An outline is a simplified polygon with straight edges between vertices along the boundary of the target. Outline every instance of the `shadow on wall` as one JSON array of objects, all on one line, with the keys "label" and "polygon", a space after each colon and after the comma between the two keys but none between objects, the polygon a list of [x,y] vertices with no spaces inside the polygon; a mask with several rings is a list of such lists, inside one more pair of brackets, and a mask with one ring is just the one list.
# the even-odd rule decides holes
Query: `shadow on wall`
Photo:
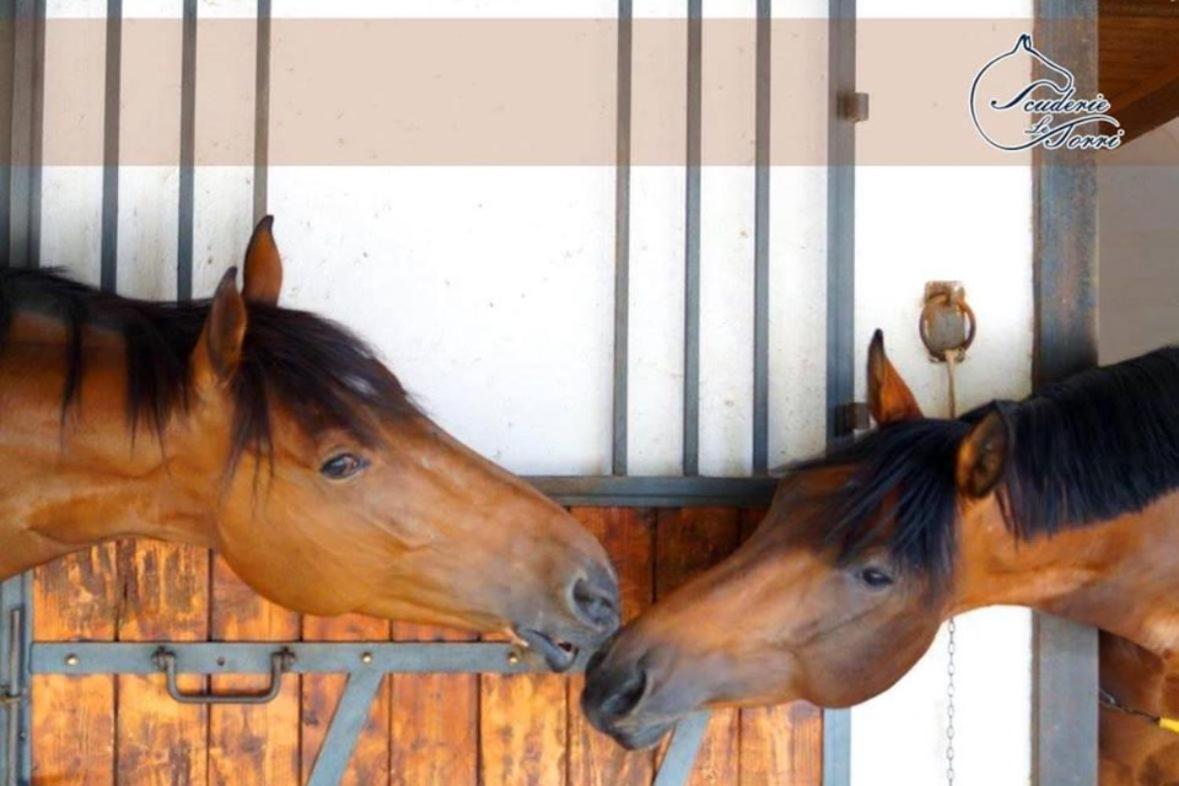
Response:
[{"label": "shadow on wall", "polygon": [[1099,346],[1101,362],[1107,363],[1131,357],[1167,343],[1179,343],[1179,117],[1119,149],[1099,156],[1098,179],[1099,215]]}]

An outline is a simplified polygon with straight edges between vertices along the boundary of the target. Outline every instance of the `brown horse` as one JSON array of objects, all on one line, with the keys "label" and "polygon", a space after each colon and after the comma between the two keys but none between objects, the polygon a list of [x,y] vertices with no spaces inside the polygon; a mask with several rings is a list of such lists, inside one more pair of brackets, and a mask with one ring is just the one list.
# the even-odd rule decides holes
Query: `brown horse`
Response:
[{"label": "brown horse", "polygon": [[[651,745],[681,715],[701,707],[763,705],[802,698],[824,706],[846,706],[866,700],[891,686],[925,652],[942,620],[990,604],[1022,604],[1113,631],[1157,657],[1164,687],[1179,665],[1179,480],[1179,349],[1164,349],[1115,366],[1085,372],[1018,403],[996,402],[956,420],[923,419],[910,390],[886,358],[879,332],[870,347],[868,370],[870,406],[880,428],[823,458],[803,465],[783,479],[767,516],[754,536],[726,561],[692,581],[634,621],[592,662],[582,705],[593,723],[629,747]],[[1160,714],[1179,714],[1179,694],[1161,692]]]},{"label": "brown horse", "polygon": [[241,578],[264,596],[294,610],[320,615],[354,613],[513,634],[544,655],[554,669],[569,667],[579,647],[593,647],[616,629],[619,620],[616,577],[602,547],[568,513],[521,481],[458,443],[413,406],[396,378],[357,337],[326,319],[276,305],[283,273],[268,218],[257,227],[246,254],[243,293],[228,270],[210,302],[150,303],[104,294],[43,271],[0,271],[0,575],[7,576],[105,539],[134,535],[218,549]]},{"label": "brown horse", "polygon": [[[1166,659],[1125,639],[1103,632],[1100,641],[1100,668],[1103,697],[1100,720],[1100,783],[1104,786],[1174,786],[1179,783],[1179,724],[1174,715],[1168,716],[1179,703],[1179,683]],[[1160,721],[1166,724],[1167,728],[1160,727]]]}]

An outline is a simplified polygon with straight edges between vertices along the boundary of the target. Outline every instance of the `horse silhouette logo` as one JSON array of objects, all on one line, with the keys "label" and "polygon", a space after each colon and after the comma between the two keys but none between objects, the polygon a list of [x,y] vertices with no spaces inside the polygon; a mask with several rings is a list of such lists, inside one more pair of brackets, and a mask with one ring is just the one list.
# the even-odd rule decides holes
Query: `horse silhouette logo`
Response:
[{"label": "horse silhouette logo", "polygon": [[[1075,76],[1068,68],[1056,62],[1034,47],[1031,34],[1020,35],[1012,49],[996,57],[983,66],[975,78],[970,91],[970,108],[972,120],[979,133],[987,143],[1001,150],[1013,152],[1040,146],[1050,149],[1090,150],[1113,149],[1120,146],[1124,130],[1110,113],[1110,102],[1100,93],[1090,98],[1078,97]],[[1099,133],[1110,126],[1115,129],[1115,133]]]}]

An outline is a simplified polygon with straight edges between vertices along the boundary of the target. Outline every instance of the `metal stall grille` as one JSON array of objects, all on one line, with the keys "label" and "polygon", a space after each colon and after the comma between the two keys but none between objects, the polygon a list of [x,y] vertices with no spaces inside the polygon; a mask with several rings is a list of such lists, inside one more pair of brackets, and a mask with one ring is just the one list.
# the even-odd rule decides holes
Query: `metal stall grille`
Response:
[{"label": "metal stall grille", "polygon": [[[629,324],[633,1],[618,0],[614,288],[613,428],[610,476],[533,476],[533,484],[565,505],[651,507],[714,505],[752,507],[768,505],[776,482],[768,476],[770,183],[772,0],[757,0],[756,43],[754,299],[752,478],[721,478],[700,476],[701,191],[703,0],[687,0],[687,127],[685,177],[683,448],[681,475],[656,477],[628,475],[628,332]],[[0,599],[0,683],[6,726],[0,745],[0,768],[8,785],[27,781],[31,774],[27,685],[31,674],[165,674],[176,697],[174,674],[270,673],[276,686],[284,674],[341,673],[349,677],[309,782],[328,785],[339,780],[380,679],[388,672],[519,673],[540,668],[505,643],[236,644],[176,642],[144,644],[31,642],[31,580],[28,575],[5,581]],[[827,437],[833,441],[851,432],[854,385],[852,339],[854,295],[854,121],[847,109],[855,89],[855,0],[829,0],[827,343]],[[6,112],[0,127],[9,162],[0,174],[0,238],[11,266],[37,266],[40,243],[40,151],[46,0],[6,0],[1,2],[5,58],[0,65],[0,104]],[[113,292],[118,274],[120,81],[123,1],[107,0],[100,270],[101,287]],[[183,0],[182,23],[177,299],[192,298],[195,160],[197,0]],[[253,203],[255,219],[267,213],[271,0],[257,0]],[[655,781],[663,786],[685,782],[708,719],[703,713],[680,724]],[[823,780],[834,786],[848,783],[849,724],[847,712],[825,713]]]}]

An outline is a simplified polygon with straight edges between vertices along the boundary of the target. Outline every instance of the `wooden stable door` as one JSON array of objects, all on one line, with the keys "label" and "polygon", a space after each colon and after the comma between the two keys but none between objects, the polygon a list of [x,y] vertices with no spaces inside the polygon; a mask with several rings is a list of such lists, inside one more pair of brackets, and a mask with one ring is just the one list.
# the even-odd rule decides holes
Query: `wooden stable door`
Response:
[{"label": "wooden stable door", "polygon": [[[177,704],[165,693],[162,675],[73,676],[37,675],[32,684],[33,783],[43,786],[100,786],[104,784],[223,784],[238,786],[302,784],[310,773],[345,680],[342,675],[289,675],[277,699],[267,705],[207,707]],[[581,676],[405,675],[388,675],[370,712],[343,782],[358,785],[445,786],[511,784],[634,786],[651,782],[660,751],[628,753],[589,727],[578,709]],[[367,641],[465,639],[463,634],[351,615],[337,618],[304,617],[265,601],[242,584],[219,558],[204,550],[146,541],[121,541],[100,546],[36,569],[34,583],[34,638],[38,641]],[[625,615],[632,616],[695,573],[725,557],[760,519],[760,511],[714,508],[662,510],[575,507],[574,514],[605,544],[619,570]],[[823,719],[816,708],[800,703],[772,709],[715,712],[696,762],[691,783],[750,786],[820,786]],[[263,687],[266,676],[181,677],[180,688],[226,690]]]}]

